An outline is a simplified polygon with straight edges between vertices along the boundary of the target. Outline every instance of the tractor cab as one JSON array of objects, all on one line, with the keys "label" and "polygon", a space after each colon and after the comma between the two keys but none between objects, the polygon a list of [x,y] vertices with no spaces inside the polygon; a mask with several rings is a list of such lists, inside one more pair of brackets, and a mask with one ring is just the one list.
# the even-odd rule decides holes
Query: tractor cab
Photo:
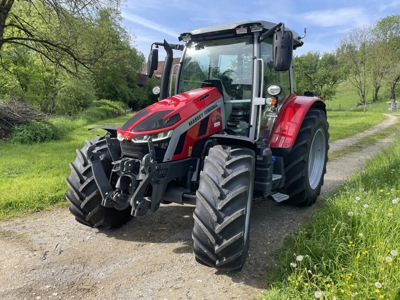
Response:
[{"label": "tractor cab", "polygon": [[[220,91],[224,102],[224,129],[229,134],[244,136],[256,140],[260,138],[267,139],[270,131],[263,129],[268,116],[273,116],[285,100],[293,91],[293,76],[291,66],[292,50],[302,45],[300,38],[295,32],[286,29],[282,23],[276,24],[263,21],[251,21],[204,28],[182,33],[178,39],[186,43],[185,47],[163,43],[156,43],[151,46],[163,45],[167,52],[166,64],[163,76],[161,99],[168,97],[168,87],[172,86],[173,82],[169,82],[171,66],[168,66],[169,54],[168,48],[183,50],[183,54],[174,79],[174,94],[178,94],[207,86],[214,86]],[[149,66],[158,66],[150,61]],[[154,60],[153,51],[158,49],[152,49],[151,56]],[[149,69],[149,75],[154,70]]]}]

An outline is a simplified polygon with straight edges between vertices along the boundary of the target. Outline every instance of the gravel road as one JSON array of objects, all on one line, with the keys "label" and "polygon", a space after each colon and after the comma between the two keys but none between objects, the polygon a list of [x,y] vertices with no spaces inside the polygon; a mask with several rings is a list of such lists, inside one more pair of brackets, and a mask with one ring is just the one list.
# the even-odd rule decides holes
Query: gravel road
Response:
[{"label": "gravel road", "polygon": [[[164,205],[156,213],[136,218],[119,230],[101,231],[78,224],[66,208],[41,212],[25,217],[0,222],[0,299],[256,299],[260,299],[260,293],[266,288],[265,283],[268,272],[274,265],[273,254],[281,250],[283,238],[301,226],[314,211],[316,206],[305,208],[298,208],[278,204],[268,200],[256,201],[253,207],[251,229],[251,243],[248,260],[241,272],[223,273],[196,263],[191,248],[191,238],[193,206]],[[336,189],[347,178],[364,167],[368,159],[390,144],[390,137],[358,151],[328,162],[325,182],[319,202]],[[386,121],[359,135],[329,144],[331,152],[339,150],[367,135],[381,130],[396,122],[396,118],[389,115]]]}]

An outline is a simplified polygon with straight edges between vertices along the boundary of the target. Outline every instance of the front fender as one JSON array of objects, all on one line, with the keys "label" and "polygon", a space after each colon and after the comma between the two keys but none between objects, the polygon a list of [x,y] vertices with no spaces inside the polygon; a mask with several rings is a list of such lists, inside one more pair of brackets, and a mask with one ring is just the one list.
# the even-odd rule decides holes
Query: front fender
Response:
[{"label": "front fender", "polygon": [[294,144],[305,116],[311,107],[318,107],[326,112],[325,103],[319,97],[313,97],[299,96],[292,94],[280,110],[279,114],[274,126],[270,140],[270,148],[291,148]]}]

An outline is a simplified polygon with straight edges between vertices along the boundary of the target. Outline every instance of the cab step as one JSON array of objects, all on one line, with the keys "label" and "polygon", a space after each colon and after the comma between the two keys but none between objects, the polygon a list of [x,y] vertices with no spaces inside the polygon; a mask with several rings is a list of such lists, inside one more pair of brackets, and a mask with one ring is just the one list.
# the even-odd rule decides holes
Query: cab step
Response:
[{"label": "cab step", "polygon": [[271,196],[274,201],[279,203],[285,201],[289,199],[289,196],[287,194],[279,193],[279,192],[272,195]]}]

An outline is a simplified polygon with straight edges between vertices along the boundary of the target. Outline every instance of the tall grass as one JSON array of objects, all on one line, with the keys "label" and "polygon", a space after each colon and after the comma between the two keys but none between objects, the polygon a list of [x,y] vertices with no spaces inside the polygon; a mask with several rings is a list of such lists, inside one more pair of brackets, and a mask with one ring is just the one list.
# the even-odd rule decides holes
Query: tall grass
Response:
[{"label": "tall grass", "polygon": [[398,136],[392,146],[373,159],[364,170],[356,175],[349,181],[333,196],[325,200],[310,220],[307,225],[288,238],[285,247],[285,251],[281,251],[277,258],[278,266],[271,276],[269,290],[262,295],[264,299],[400,299],[400,242],[399,238],[400,226],[400,137]]}]

